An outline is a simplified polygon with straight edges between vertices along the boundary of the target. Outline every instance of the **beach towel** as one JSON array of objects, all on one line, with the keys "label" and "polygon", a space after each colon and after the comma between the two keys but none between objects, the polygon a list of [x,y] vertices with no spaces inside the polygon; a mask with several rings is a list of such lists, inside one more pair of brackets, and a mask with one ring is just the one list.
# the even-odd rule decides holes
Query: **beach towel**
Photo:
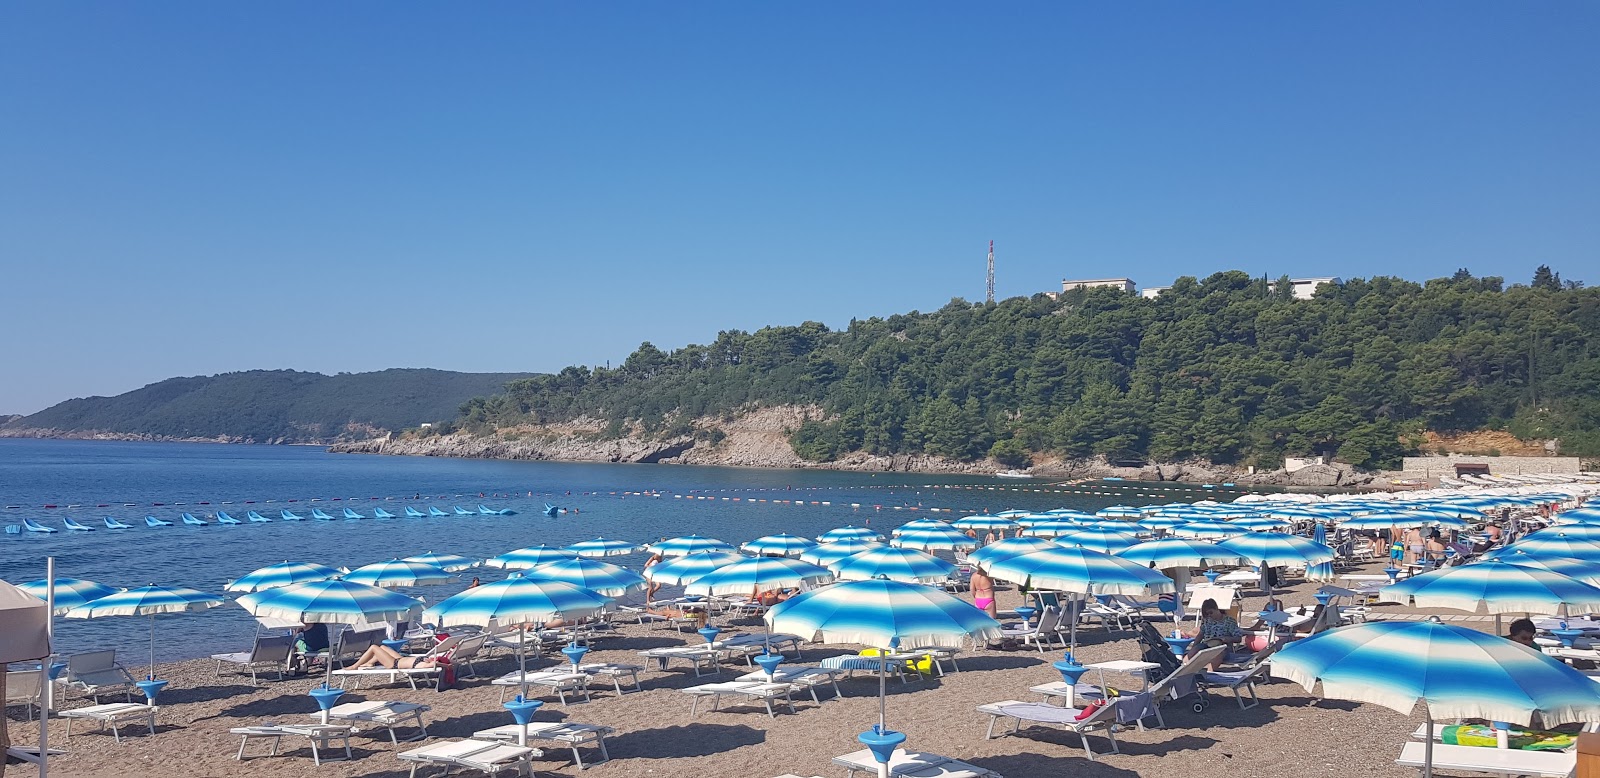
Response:
[{"label": "beach towel", "polygon": [[[1577,736],[1547,731],[1512,729],[1508,741],[1509,747],[1513,749],[1534,750],[1564,750],[1574,745]],[[1484,725],[1455,725],[1442,727],[1440,731],[1441,742],[1448,745],[1487,747],[1498,747],[1497,732],[1491,727]]]}]

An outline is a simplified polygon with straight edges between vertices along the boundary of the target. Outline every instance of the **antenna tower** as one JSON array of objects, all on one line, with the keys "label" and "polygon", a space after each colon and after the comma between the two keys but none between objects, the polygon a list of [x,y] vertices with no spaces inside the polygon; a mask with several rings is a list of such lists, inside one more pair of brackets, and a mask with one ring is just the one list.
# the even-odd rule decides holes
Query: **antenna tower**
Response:
[{"label": "antenna tower", "polygon": [[986,302],[991,304],[995,302],[994,291],[994,242],[990,239],[987,263]]}]

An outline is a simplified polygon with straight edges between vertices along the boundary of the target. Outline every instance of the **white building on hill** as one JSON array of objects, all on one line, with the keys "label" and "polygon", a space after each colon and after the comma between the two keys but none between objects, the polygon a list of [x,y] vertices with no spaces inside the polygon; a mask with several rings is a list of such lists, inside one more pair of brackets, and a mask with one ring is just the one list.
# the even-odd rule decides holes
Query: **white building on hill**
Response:
[{"label": "white building on hill", "polygon": [[[1338,277],[1314,277],[1312,278],[1290,279],[1292,294],[1295,299],[1305,300],[1312,299],[1317,288],[1322,284],[1326,283],[1336,285],[1342,285],[1342,279]],[[1163,292],[1171,288],[1169,285],[1160,287],[1150,287],[1140,291],[1140,296],[1146,299],[1155,299]]]}]

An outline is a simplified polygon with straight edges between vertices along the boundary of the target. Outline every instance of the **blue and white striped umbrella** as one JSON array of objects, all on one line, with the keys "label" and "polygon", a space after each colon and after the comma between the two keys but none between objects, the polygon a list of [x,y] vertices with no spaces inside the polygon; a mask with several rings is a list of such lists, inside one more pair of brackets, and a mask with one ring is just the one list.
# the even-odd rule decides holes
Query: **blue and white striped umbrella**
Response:
[{"label": "blue and white striped umbrella", "polygon": [[1152,532],[1164,530],[1170,531],[1172,528],[1186,525],[1193,522],[1188,518],[1166,515],[1153,515],[1141,519],[1135,522],[1136,525]]},{"label": "blue and white striped umbrella", "polygon": [[1220,541],[1218,545],[1238,553],[1252,563],[1266,567],[1275,567],[1300,564],[1309,565],[1332,560],[1335,556],[1334,550],[1325,544],[1287,533],[1256,532]]},{"label": "blue and white striped umbrella", "polygon": [[1138,544],[1138,540],[1132,535],[1122,532],[1091,529],[1081,529],[1081,530],[1056,537],[1055,541],[1058,545],[1084,548],[1107,554],[1116,554]]},{"label": "blue and white striped umbrella", "polygon": [[645,569],[643,573],[644,577],[652,583],[666,585],[679,585],[686,584],[704,575],[748,557],[739,554],[713,551],[687,555],[660,562]]},{"label": "blue and white striped umbrella", "polygon": [[1497,557],[1498,561],[1514,565],[1544,570],[1568,577],[1591,585],[1600,586],[1600,562],[1586,561],[1556,556],[1537,556],[1519,553],[1511,553]]},{"label": "blue and white striped umbrella", "polygon": [[1339,521],[1338,526],[1345,529],[1379,530],[1392,528],[1410,528],[1428,526],[1437,526],[1449,529],[1464,529],[1468,522],[1447,514],[1421,510],[1399,510],[1370,513],[1360,516]]},{"label": "blue and white striped umbrella", "polygon": [[999,637],[1000,624],[967,602],[934,587],[881,579],[843,582],[797,595],[772,607],[764,617],[772,631],[789,632],[830,644],[851,644],[882,647],[942,646],[961,649],[969,638],[981,641]]},{"label": "blue and white striped umbrella", "polygon": [[[573,620],[595,616],[609,605],[610,599],[596,592],[564,582],[523,577],[503,580],[467,589],[436,604],[425,612],[425,616],[441,626],[468,625],[486,627],[492,622],[500,624],[542,624],[558,618]],[[524,668],[526,630],[518,630],[518,668]],[[525,700],[527,695],[527,677],[523,672],[521,695]],[[520,742],[526,743],[526,731]]]},{"label": "blue and white striped umbrella", "polygon": [[262,590],[239,597],[235,602],[254,616],[289,620],[305,624],[322,623],[345,624],[395,622],[411,619],[420,613],[423,604],[418,600],[381,588],[344,580],[322,580]]},{"label": "blue and white striped umbrella", "polygon": [[1514,549],[1529,553],[1563,556],[1570,558],[1600,561],[1600,540],[1589,540],[1569,535],[1560,528],[1553,528],[1554,532],[1547,530],[1532,534],[1501,549]]},{"label": "blue and white striped umbrella", "polygon": [[534,579],[559,581],[591,590],[605,596],[619,597],[633,590],[646,588],[647,582],[641,575],[629,569],[595,559],[581,559],[559,560],[539,565],[526,571],[525,576]]},{"label": "blue and white striped umbrella", "polygon": [[690,535],[661,541],[650,545],[648,549],[651,553],[658,554],[664,557],[673,557],[709,551],[732,552],[736,550],[734,546],[724,541],[713,538],[707,538],[696,535]]},{"label": "blue and white striped umbrella", "polygon": [[870,550],[881,548],[888,548],[887,544],[869,541],[838,541],[819,545],[801,552],[798,556],[799,559],[816,565],[826,567],[833,562],[848,556]]},{"label": "blue and white striped umbrella", "polygon": [[224,587],[225,591],[246,593],[271,588],[312,581],[325,580],[343,575],[346,571],[324,565],[312,563],[285,561],[280,563],[263,567],[229,583]]},{"label": "blue and white striped umbrella", "polygon": [[1096,515],[1106,518],[1121,518],[1138,519],[1143,517],[1143,511],[1137,507],[1122,505],[1113,505],[1096,512]]},{"label": "blue and white striped umbrella", "polygon": [[426,552],[422,554],[406,557],[402,561],[423,563],[433,565],[451,573],[458,572],[478,567],[482,564],[482,560],[470,558],[462,555],[445,553]]},{"label": "blue and white striped umbrella", "polygon": [[891,530],[891,536],[897,536],[904,532],[923,529],[946,530],[952,528],[951,524],[936,519],[928,518],[918,518],[907,522]]},{"label": "blue and white striped umbrella", "polygon": [[1557,524],[1587,524],[1600,523],[1600,506],[1583,506],[1557,513],[1552,516],[1552,520]]},{"label": "blue and white striped umbrella", "polygon": [[891,545],[902,548],[921,550],[969,550],[977,547],[979,542],[955,529],[947,526],[941,529],[924,528],[905,531],[890,541]]},{"label": "blue and white striped umbrella", "polygon": [[1062,519],[1056,519],[1049,521],[1037,523],[1020,530],[1020,534],[1025,537],[1053,538],[1079,531],[1084,528],[1077,521]]},{"label": "blue and white striped umbrella", "polygon": [[1010,518],[1014,523],[1020,527],[1030,527],[1041,523],[1064,520],[1064,517],[1048,513],[1040,513],[1036,514],[1029,514]]},{"label": "blue and white striped umbrella", "polygon": [[755,557],[741,560],[700,577],[685,587],[687,594],[697,595],[748,594],[759,589],[794,588],[825,583],[833,579],[833,574],[825,568],[799,560],[780,557]]},{"label": "blue and white striped umbrella", "polygon": [[392,588],[442,584],[454,580],[456,576],[435,565],[417,562],[411,562],[395,559],[385,562],[380,562],[359,567],[343,577],[346,581],[385,588]]},{"label": "blue and white striped umbrella", "polygon": [[975,515],[965,517],[954,522],[950,525],[961,531],[972,530],[982,533],[991,530],[1005,531],[1022,526],[1015,520],[998,516],[982,515]]},{"label": "blue and white striped umbrella", "polygon": [[155,651],[154,625],[156,615],[203,611],[222,605],[225,599],[185,587],[164,587],[153,585],[116,592],[68,610],[65,614],[67,618],[88,619],[110,616],[145,616],[150,618],[150,667],[148,679],[154,681]]},{"label": "blue and white striped umbrella", "polygon": [[515,570],[524,570],[552,561],[578,558],[577,554],[571,551],[541,544],[511,551],[484,561],[485,567]]},{"label": "blue and white striped umbrella", "polygon": [[1110,595],[1151,595],[1174,591],[1172,580],[1153,570],[1125,559],[1085,549],[1057,547],[998,560],[989,565],[987,569],[991,576],[1037,589]]},{"label": "blue and white striped umbrella", "polygon": [[1537,539],[1549,536],[1553,536],[1558,533],[1567,537],[1592,542],[1600,542],[1600,525],[1578,524],[1569,524],[1548,528],[1531,533],[1523,539]]},{"label": "blue and white striped umbrella", "polygon": [[[59,615],[94,600],[118,593],[123,590],[88,580],[71,578],[56,578],[55,583],[54,615]],[[20,584],[18,588],[43,600],[47,599],[48,579],[41,579]]]},{"label": "blue and white striped umbrella", "polygon": [[1220,539],[1249,534],[1251,532],[1247,528],[1228,523],[1217,521],[1195,521],[1172,527],[1168,529],[1168,533],[1175,536],[1183,537],[1216,538]]},{"label": "blue and white striped umbrella", "polygon": [[[1306,569],[1306,577],[1308,581],[1322,582],[1334,580],[1334,573],[1332,560],[1309,564]],[[1313,542],[1326,545],[1326,523],[1318,522],[1313,532]]]},{"label": "blue and white striped umbrella", "polygon": [[968,560],[971,565],[978,567],[985,567],[1002,559],[1045,549],[1061,547],[1054,542],[1043,538],[1027,537],[1016,537],[999,540],[974,551],[968,555]]},{"label": "blue and white striped umbrella", "polygon": [[1002,518],[1013,518],[1024,515],[1028,515],[1028,511],[1017,509],[1008,509],[997,513],[996,515]]},{"label": "blue and white striped umbrella", "polygon": [[863,552],[837,561],[829,567],[840,580],[866,580],[882,577],[890,580],[911,583],[934,583],[946,580],[957,570],[954,564],[923,552],[906,548],[885,548]]},{"label": "blue and white striped umbrella", "polygon": [[880,541],[884,540],[883,536],[869,528],[848,526],[832,529],[822,534],[816,539],[821,543],[827,543],[850,540]]},{"label": "blue and white striped umbrella", "polygon": [[637,552],[641,549],[640,545],[624,541],[601,538],[571,544],[565,549],[582,557],[602,557],[626,555]]},{"label": "blue and white striped umbrella", "polygon": [[1491,613],[1525,612],[1558,615],[1573,615],[1600,611],[1600,588],[1545,570],[1493,560],[1426,572],[1380,589],[1380,601],[1405,604],[1410,598],[1421,608],[1447,608],[1476,612],[1480,607]]},{"label": "blue and white striped umbrella", "polygon": [[1132,562],[1146,564],[1154,563],[1156,568],[1235,566],[1244,564],[1243,556],[1212,543],[1186,538],[1167,538],[1138,544],[1118,553],[1117,556]]},{"label": "blue and white striped umbrella", "polygon": [[1232,526],[1245,528],[1251,531],[1276,529],[1289,526],[1290,522],[1284,519],[1265,516],[1250,516],[1247,517],[1228,519],[1227,523]]},{"label": "blue and white striped umbrella", "polygon": [[815,541],[802,537],[786,534],[778,534],[765,536],[741,545],[740,550],[751,554],[773,556],[794,556],[817,545]]}]

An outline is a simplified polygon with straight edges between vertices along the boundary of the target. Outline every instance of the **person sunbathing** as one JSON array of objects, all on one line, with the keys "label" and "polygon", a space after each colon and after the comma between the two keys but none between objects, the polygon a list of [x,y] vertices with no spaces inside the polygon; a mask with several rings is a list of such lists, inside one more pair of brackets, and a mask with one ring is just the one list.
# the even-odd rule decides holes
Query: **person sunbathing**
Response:
[{"label": "person sunbathing", "polygon": [[423,669],[436,667],[440,664],[434,660],[404,655],[386,646],[380,645],[374,645],[369,647],[350,669],[361,669],[375,667],[381,667],[393,669]]}]

